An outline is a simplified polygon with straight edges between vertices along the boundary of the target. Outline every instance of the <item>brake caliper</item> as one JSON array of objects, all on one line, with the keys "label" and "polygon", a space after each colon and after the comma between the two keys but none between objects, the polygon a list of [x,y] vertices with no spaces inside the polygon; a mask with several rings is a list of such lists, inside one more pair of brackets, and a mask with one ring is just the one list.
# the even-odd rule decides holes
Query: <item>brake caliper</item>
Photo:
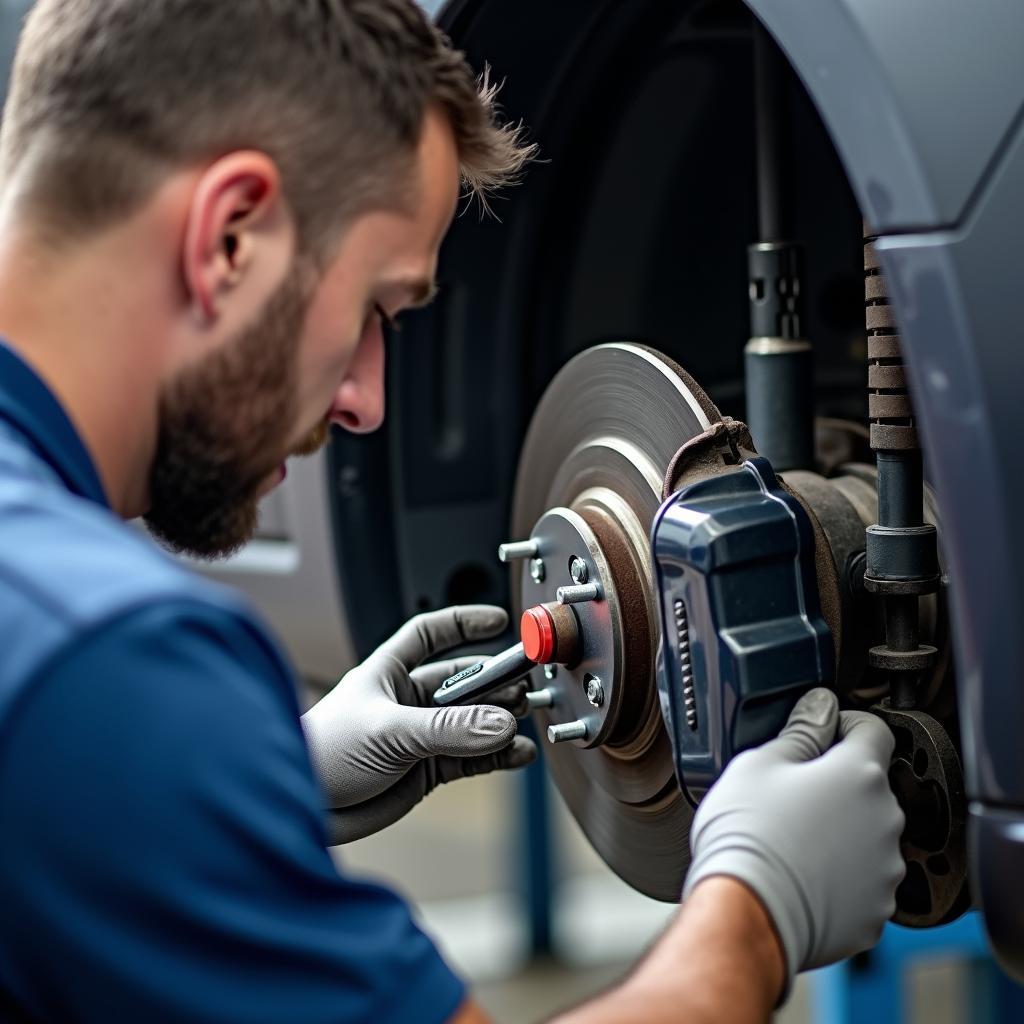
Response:
[{"label": "brake caliper", "polygon": [[657,668],[659,696],[672,743],[679,782],[688,800],[695,806],[734,755],[778,735],[798,697],[814,686],[834,681],[835,659],[832,637],[821,611],[815,565],[815,536],[807,511],[780,483],[768,461],[758,455],[743,456],[731,441],[741,424],[717,424],[718,439],[705,446],[706,453],[726,440],[736,463],[683,485],[664,502],[653,523],[652,544],[660,601],[662,639]]}]

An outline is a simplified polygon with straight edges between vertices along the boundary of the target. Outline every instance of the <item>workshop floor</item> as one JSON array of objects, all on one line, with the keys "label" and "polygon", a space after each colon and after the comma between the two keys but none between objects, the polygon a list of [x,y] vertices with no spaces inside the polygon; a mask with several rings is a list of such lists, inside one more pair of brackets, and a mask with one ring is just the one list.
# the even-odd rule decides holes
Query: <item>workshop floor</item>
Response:
[{"label": "workshop floor", "polygon": [[[513,896],[516,875],[513,866],[520,780],[509,776],[478,779],[442,788],[403,822],[381,834],[345,848],[341,858],[348,870],[387,881],[415,903],[425,926],[456,968],[472,982],[476,997],[498,1024],[532,1024],[598,993],[621,978],[663,928],[674,908],[642,897],[616,878],[597,858],[556,797],[556,831],[562,880],[555,895],[554,923],[557,958],[531,963],[526,954],[526,923]],[[806,1024],[810,1021],[805,987],[801,982],[777,1024]]]}]

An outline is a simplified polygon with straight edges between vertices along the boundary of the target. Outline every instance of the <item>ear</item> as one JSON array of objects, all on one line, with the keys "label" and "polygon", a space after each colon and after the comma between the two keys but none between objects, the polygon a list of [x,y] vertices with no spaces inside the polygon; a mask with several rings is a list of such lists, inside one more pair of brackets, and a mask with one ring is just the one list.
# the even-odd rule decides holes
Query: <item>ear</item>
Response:
[{"label": "ear", "polygon": [[288,248],[284,261],[290,260],[290,248],[293,243],[292,224],[281,195],[280,175],[274,162],[265,154],[254,151],[238,151],[220,158],[205,170],[194,189],[187,214],[182,255],[182,271],[190,305],[205,323],[214,323],[222,313],[222,306],[231,293],[240,289],[255,277],[265,278],[266,264],[277,264],[283,246]]}]

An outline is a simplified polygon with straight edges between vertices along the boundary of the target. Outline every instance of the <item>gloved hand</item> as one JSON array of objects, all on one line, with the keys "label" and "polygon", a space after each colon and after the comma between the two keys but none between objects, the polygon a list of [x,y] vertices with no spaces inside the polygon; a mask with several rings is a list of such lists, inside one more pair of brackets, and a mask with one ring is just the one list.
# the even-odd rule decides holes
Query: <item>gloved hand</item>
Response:
[{"label": "gloved hand", "polygon": [[301,718],[312,760],[327,795],[330,843],[344,843],[367,836],[397,821],[439,784],[496,770],[522,767],[535,759],[537,750],[531,740],[516,735],[516,715],[526,715],[526,682],[519,682],[488,696],[489,705],[434,707],[431,696],[444,679],[481,659],[476,655],[418,667],[426,659],[453,647],[501,634],[507,623],[507,614],[500,608],[480,605],[455,607],[415,617],[351,672]]},{"label": "gloved hand", "polygon": [[705,878],[722,874],[742,881],[757,895],[771,917],[783,945],[787,966],[787,992],[795,972],[824,965],[873,946],[895,908],[895,891],[906,870],[897,845],[905,820],[888,783],[887,773],[894,746],[892,734],[880,719],[867,713],[839,711],[835,694],[820,687],[800,698],[779,738],[737,756],[700,804],[691,831],[692,864],[684,887],[684,898]]}]

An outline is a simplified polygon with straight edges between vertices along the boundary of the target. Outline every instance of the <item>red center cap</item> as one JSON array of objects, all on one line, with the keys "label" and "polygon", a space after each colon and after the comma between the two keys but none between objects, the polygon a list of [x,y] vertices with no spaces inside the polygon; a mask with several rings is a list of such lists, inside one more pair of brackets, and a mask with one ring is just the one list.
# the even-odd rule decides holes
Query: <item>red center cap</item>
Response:
[{"label": "red center cap", "polygon": [[526,656],[536,663],[541,664],[551,663],[554,659],[556,638],[554,622],[548,610],[540,605],[525,610],[522,616],[520,626],[521,638]]}]

